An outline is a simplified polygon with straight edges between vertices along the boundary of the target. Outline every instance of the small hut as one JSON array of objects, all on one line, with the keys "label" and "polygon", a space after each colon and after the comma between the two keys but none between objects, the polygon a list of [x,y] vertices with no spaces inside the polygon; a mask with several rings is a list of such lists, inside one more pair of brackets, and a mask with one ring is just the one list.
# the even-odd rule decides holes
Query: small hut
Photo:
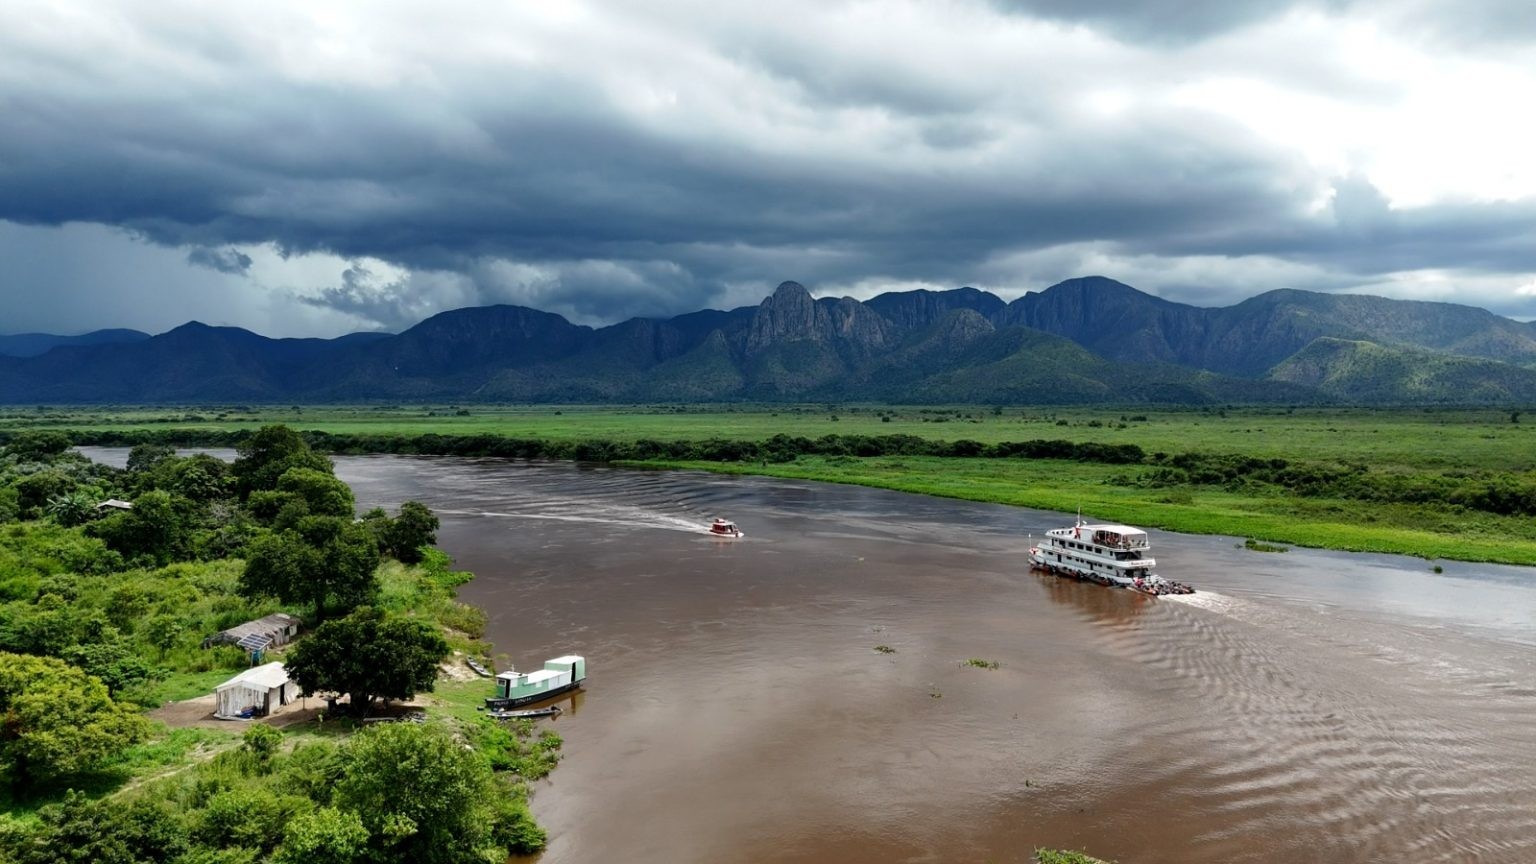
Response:
[{"label": "small hut", "polygon": [[275,613],[220,632],[203,640],[202,645],[203,649],[222,644],[233,644],[252,652],[261,652],[271,647],[285,645],[298,633],[301,623],[298,618],[284,613]]},{"label": "small hut", "polygon": [[110,498],[94,505],[94,509],[99,513],[105,513],[110,510],[121,511],[129,511],[134,508],[131,502],[113,498]]},{"label": "small hut", "polygon": [[290,680],[282,663],[276,661],[245,670],[217,687],[215,716],[226,719],[241,719],[264,716],[300,697],[298,684]]}]

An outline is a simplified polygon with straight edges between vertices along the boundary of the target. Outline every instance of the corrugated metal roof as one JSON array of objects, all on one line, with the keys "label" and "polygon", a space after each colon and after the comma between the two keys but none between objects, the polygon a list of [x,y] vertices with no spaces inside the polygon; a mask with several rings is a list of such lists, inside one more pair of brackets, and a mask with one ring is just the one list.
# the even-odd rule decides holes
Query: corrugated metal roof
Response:
[{"label": "corrugated metal roof", "polygon": [[282,663],[277,660],[260,666],[248,669],[217,686],[216,690],[223,690],[233,686],[247,686],[270,689],[280,687],[289,681],[288,675]]},{"label": "corrugated metal roof", "polygon": [[274,613],[220,632],[236,639],[255,634],[265,634],[275,631],[280,631],[290,626],[296,626],[302,624],[299,619],[285,613]]}]

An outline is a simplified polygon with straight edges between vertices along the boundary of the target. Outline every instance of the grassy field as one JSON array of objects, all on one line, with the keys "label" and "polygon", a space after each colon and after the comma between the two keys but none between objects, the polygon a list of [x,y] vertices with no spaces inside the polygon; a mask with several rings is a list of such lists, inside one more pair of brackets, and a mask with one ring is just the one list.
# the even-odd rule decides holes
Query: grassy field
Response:
[{"label": "grassy field", "polygon": [[[86,430],[241,430],[272,423],[337,434],[387,435],[490,435],[563,441],[699,440],[713,438],[760,441],[781,433],[812,438],[828,435],[910,435],[933,440],[995,442],[1043,439],[1138,445],[1148,454],[1217,453],[1318,464],[1363,466],[1373,473],[1462,478],[1496,474],[1536,484],[1536,411],[1523,418],[1508,410],[1220,409],[1170,410],[1079,408],[912,407],[863,405],[765,406],[540,406],[412,405],[408,406],[245,406],[177,408],[11,408],[0,411],[0,432],[42,428]],[[1280,490],[1210,486],[1175,488],[1135,485],[1138,467],[1047,460],[802,456],[789,463],[684,462],[647,464],[840,482],[1071,512],[1079,506],[1094,516],[1187,532],[1227,534],[1300,545],[1536,565],[1536,528],[1530,518],[1501,516],[1452,506],[1296,496]]]},{"label": "grassy field", "polygon": [[0,431],[40,428],[79,429],[255,429],[270,423],[334,433],[397,435],[496,435],[553,439],[682,440],[716,437],[760,441],[780,432],[814,438],[830,434],[907,435],[946,440],[970,439],[987,443],[1047,438],[1138,445],[1149,453],[1201,450],[1293,459],[1356,461],[1380,467],[1518,471],[1536,470],[1536,411],[1514,424],[1507,410],[1441,410],[1247,409],[1160,411],[1141,409],[829,406],[384,406],[133,408],[0,408]]},{"label": "grassy field", "polygon": [[1406,554],[1424,557],[1536,565],[1536,520],[1479,513],[1456,513],[1430,507],[1211,489],[1149,489],[1120,485],[1115,481],[1128,473],[1125,466],[1106,466],[1054,460],[970,459],[919,457],[802,457],[789,464],[751,464],[702,462],[636,463],[645,466],[773,476],[853,484],[969,500],[1000,503],[1064,512],[1081,511],[1095,518],[1197,534],[1226,534],[1266,541],[1343,550]]}]

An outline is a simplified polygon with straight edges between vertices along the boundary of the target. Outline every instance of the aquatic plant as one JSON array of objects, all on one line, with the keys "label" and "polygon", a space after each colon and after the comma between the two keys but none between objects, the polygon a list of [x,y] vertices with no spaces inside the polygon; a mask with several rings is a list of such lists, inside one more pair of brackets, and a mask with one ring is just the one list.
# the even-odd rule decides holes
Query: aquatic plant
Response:
[{"label": "aquatic plant", "polygon": [[892,654],[896,653],[896,649],[888,645],[880,644],[882,645],[876,645],[873,650],[882,654]]},{"label": "aquatic plant", "polygon": [[979,658],[969,658],[962,663],[963,666],[994,670],[999,669],[1001,664],[997,661],[991,661]]}]

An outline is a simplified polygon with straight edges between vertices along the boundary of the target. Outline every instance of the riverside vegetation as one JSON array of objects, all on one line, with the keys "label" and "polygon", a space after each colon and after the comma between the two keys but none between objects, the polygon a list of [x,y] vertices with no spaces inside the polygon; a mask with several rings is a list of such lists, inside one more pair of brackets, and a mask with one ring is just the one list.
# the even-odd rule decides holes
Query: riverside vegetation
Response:
[{"label": "riverside vegetation", "polygon": [[[376,510],[354,522],[352,492],[296,432],[270,425],[247,435],[233,464],[148,443],[132,449],[126,471],[97,464],[67,450],[70,440],[57,432],[34,431],[12,436],[0,455],[0,861],[34,864],[85,861],[119,864],[225,864],[406,861],[482,862],[542,849],[544,836],[527,809],[528,783],[554,768],[561,740],[524,722],[506,728],[473,713],[484,684],[437,681],[438,664],[454,649],[483,653],[484,614],[454,599],[454,588],[470,576],[450,569],[448,557],[434,548],[437,517],[412,501],[395,516]],[[301,616],[313,629],[284,651],[290,672],[306,691],[351,694],[333,716],[280,729],[256,722],[239,735],[225,730],[167,727],[144,713],[168,700],[203,695],[250,662],[239,648],[200,646],[208,634],[280,609]],[[405,699],[427,693],[429,722],[366,725],[354,718],[377,700]],[[110,497],[132,500],[132,509],[101,516],[94,504]]]},{"label": "riverside vegetation", "polygon": [[313,446],[334,453],[408,453],[595,460],[829,481],[1071,512],[1184,532],[1232,534],[1254,540],[1256,551],[1279,543],[1454,559],[1536,565],[1536,445],[1536,415],[1515,410],[1254,408],[1162,410],[895,407],[859,405],[779,406],[504,407],[499,406],[209,407],[182,409],[14,409],[0,414],[0,432],[67,428],[76,443],[130,445],[148,442],[234,447],[262,424],[279,420],[301,426]]}]

